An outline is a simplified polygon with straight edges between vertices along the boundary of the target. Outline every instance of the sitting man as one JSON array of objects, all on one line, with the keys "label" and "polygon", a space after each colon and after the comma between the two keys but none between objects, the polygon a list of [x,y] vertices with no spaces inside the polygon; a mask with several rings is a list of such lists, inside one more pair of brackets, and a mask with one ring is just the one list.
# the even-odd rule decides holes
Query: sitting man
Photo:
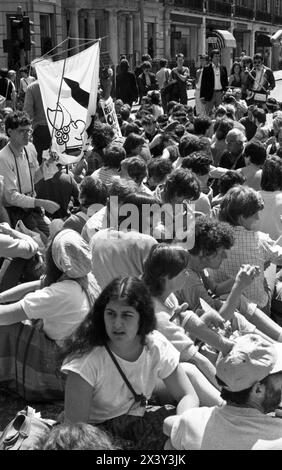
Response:
[{"label": "sitting man", "polygon": [[[232,331],[238,330],[242,332],[261,332],[273,339],[282,343],[282,329],[253,303],[245,297],[244,292],[250,284],[242,280],[239,272],[243,269],[238,265],[238,270],[231,276],[221,282],[213,283],[209,277],[207,270],[210,269],[217,272],[228,256],[230,250],[234,243],[234,239],[232,227],[225,223],[215,220],[211,220],[207,217],[197,217],[195,223],[195,238],[194,245],[189,251],[189,258],[186,270],[187,275],[187,279],[184,285],[177,293],[177,297],[180,303],[187,302],[191,310],[199,312],[198,310],[201,306],[200,299],[203,299],[209,306],[218,311],[223,318],[231,322]],[[256,269],[256,275],[251,285],[255,282],[255,278],[260,274]],[[234,312],[236,307],[241,314]],[[227,298],[224,302],[221,297]]]},{"label": "sitting man", "polygon": [[235,339],[235,343],[231,351],[225,356],[220,356],[216,366],[216,375],[218,382],[222,387],[221,396],[227,403],[222,406],[194,408],[186,411],[179,416],[172,416],[164,420],[164,433],[171,438],[166,445],[166,449],[191,450],[251,450],[255,445],[256,450],[262,444],[264,449],[272,445],[272,441],[282,437],[282,424],[281,419],[266,415],[278,408],[281,400],[282,376],[282,354],[281,345],[275,345],[255,334],[248,334]]},{"label": "sitting man", "polygon": [[280,298],[280,313],[281,311],[281,299],[282,285],[281,281],[275,282],[275,265],[282,265],[282,247],[277,244],[270,238],[268,234],[258,231],[258,225],[260,213],[264,206],[263,200],[260,194],[251,188],[243,186],[235,186],[229,190],[222,201],[219,214],[219,219],[232,225],[233,226],[234,244],[228,252],[219,269],[210,272],[213,282],[217,283],[225,281],[236,274],[241,264],[246,263],[259,266],[260,270],[260,274],[251,285],[246,288],[245,295],[250,301],[258,305],[260,309],[269,315],[272,296],[277,302]]},{"label": "sitting man", "polygon": [[29,140],[31,132],[31,121],[27,114],[19,111],[8,114],[5,120],[5,128],[6,132],[9,137],[9,142],[0,152],[0,175],[4,176],[4,197],[5,205],[8,211],[12,226],[15,227],[17,221],[21,219],[27,228],[35,231],[42,232],[48,236],[49,232],[48,225],[44,219],[42,209],[45,209],[48,213],[52,214],[58,210],[59,206],[56,202],[45,199],[37,199],[35,195],[34,186],[43,176],[42,169],[38,166],[37,155],[34,145]]}]

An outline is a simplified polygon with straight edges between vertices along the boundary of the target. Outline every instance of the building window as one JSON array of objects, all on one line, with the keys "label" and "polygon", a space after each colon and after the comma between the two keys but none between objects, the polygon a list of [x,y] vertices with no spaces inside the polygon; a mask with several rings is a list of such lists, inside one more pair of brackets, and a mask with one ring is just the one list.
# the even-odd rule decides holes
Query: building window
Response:
[{"label": "building window", "polygon": [[153,23],[148,23],[147,26],[147,46],[148,54],[153,58],[155,54],[155,24]]},{"label": "building window", "polygon": [[260,11],[267,12],[268,10],[268,1],[266,0],[257,0],[257,2],[256,9]]},{"label": "building window", "polygon": [[274,14],[276,15],[280,15],[282,11],[281,4],[280,0],[274,0]]},{"label": "building window", "polygon": [[45,54],[52,49],[53,45],[52,44],[52,30],[51,19],[51,15],[45,14],[44,15],[40,15],[40,27],[41,47],[41,54],[43,55]]}]

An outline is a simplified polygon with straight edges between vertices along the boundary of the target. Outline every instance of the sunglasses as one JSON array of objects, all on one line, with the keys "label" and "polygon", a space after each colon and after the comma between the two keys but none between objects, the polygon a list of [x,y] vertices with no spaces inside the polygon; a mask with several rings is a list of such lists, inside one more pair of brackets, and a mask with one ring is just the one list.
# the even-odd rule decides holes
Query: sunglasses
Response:
[{"label": "sunglasses", "polygon": [[254,61],[254,65],[259,64],[263,63],[260,61]]}]

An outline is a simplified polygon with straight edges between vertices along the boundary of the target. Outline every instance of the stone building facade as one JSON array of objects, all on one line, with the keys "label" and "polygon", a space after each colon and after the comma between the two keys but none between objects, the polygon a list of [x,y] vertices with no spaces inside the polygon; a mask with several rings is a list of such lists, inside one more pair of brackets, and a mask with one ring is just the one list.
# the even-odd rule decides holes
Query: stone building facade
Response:
[{"label": "stone building facade", "polygon": [[74,38],[63,46],[73,47],[71,53],[79,51],[82,43],[78,38],[93,39],[102,37],[101,46],[102,58],[116,66],[124,53],[133,67],[139,62],[142,54],[148,52],[155,60],[162,57],[173,58],[177,52],[183,52],[189,65],[197,65],[199,54],[206,52],[213,47],[221,46],[223,59],[227,65],[244,50],[250,56],[257,50],[264,54],[266,64],[271,66],[275,69],[282,68],[282,48],[278,40],[274,45],[270,40],[272,35],[282,28],[282,0],[276,0],[30,0],[26,1],[16,0],[0,1],[0,65],[13,67],[13,54],[3,51],[3,41],[11,36],[9,17],[17,13],[17,6],[21,5],[23,11],[34,23],[34,37],[35,45],[28,54],[20,53],[20,62],[26,62],[43,54],[49,46],[53,47],[68,36]]},{"label": "stone building facade", "polygon": [[[46,51],[62,41],[62,23],[61,0],[12,0],[6,1],[0,0],[0,65],[3,66],[16,69],[45,53]],[[32,28],[34,32],[33,39],[35,43],[30,52],[26,52],[22,49],[18,48],[14,42],[10,51],[4,53],[3,41],[7,40],[11,40],[12,35],[10,17],[19,14],[18,7],[20,5],[23,15],[29,16],[30,20],[34,23]]]}]

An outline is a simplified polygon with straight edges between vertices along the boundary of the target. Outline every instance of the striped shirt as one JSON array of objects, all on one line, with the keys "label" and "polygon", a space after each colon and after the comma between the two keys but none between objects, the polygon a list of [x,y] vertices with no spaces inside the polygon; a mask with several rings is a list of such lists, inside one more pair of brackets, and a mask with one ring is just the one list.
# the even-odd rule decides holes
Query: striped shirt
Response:
[{"label": "striped shirt", "polygon": [[119,175],[119,173],[117,169],[106,167],[104,166],[94,171],[91,176],[93,178],[97,178],[101,180],[102,182],[108,186],[110,186],[113,182],[115,177]]}]

